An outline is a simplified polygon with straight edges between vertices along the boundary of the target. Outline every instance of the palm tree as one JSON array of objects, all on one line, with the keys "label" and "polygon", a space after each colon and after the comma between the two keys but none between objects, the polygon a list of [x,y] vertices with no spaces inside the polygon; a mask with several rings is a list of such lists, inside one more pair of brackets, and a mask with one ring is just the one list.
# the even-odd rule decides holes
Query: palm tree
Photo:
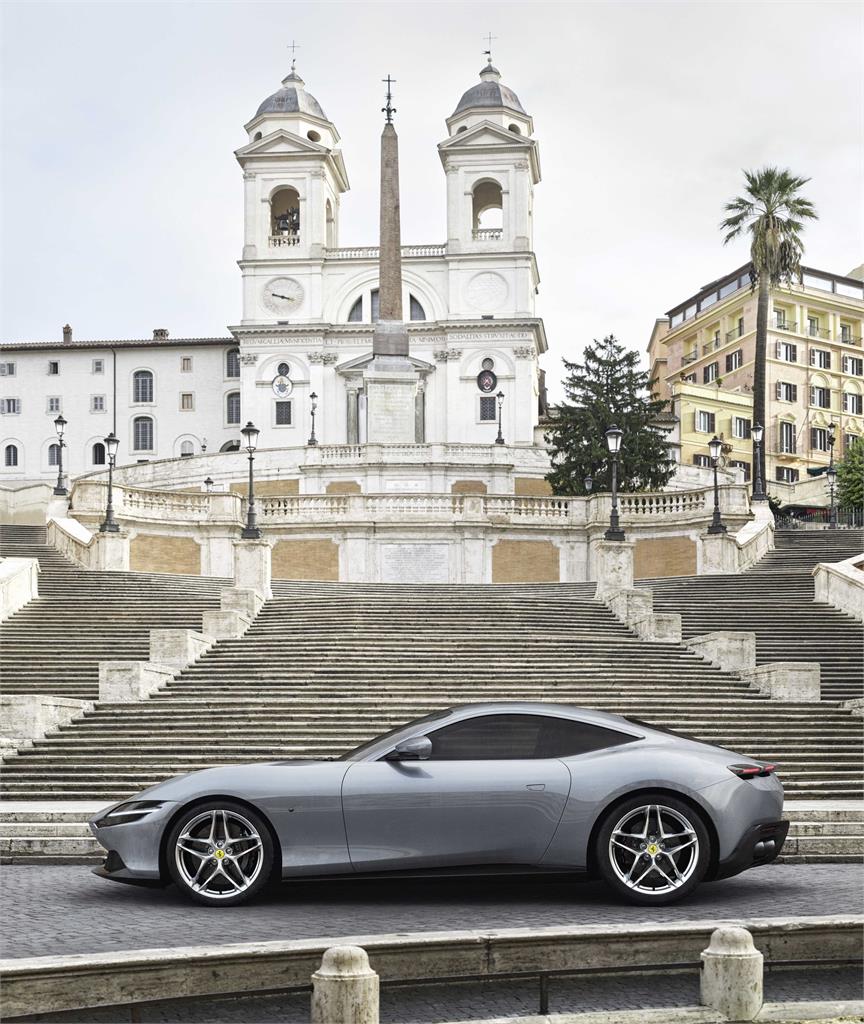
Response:
[{"label": "palm tree", "polygon": [[[799,190],[811,179],[794,176],[789,170],[765,167],[756,171],[743,171],[746,181],[745,194],[724,205],[727,216],[720,226],[725,232],[724,245],[748,230],[751,240],[751,285],[758,293],[753,392],[753,422],[765,426],[765,380],[769,298],[771,289],[783,282],[790,284],[800,279],[800,260],[804,250],[801,234],[804,220],[818,218],[813,203],[799,195]],[[759,447],[759,465],[757,473],[754,450],[754,479],[762,479],[763,493],[766,483],[764,454],[767,442]],[[766,494],[752,496],[765,500]]]}]

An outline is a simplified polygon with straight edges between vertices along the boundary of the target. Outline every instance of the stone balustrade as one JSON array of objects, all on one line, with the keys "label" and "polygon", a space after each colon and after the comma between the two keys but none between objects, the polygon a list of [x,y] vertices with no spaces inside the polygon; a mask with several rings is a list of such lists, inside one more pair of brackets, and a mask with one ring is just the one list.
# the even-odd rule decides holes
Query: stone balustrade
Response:
[{"label": "stone balustrade", "polygon": [[838,563],[820,563],[813,569],[815,600],[829,604],[841,611],[860,620],[864,620],[864,553]]},{"label": "stone balustrade", "polygon": [[8,618],[38,596],[38,584],[39,562],[33,558],[7,558],[0,559],[0,622]]},{"label": "stone balustrade", "polygon": [[[379,260],[379,246],[362,246],[360,247],[330,248],[326,252],[326,259],[366,259]],[[446,252],[446,245],[410,245],[401,247],[402,258],[419,257],[443,257]]]}]

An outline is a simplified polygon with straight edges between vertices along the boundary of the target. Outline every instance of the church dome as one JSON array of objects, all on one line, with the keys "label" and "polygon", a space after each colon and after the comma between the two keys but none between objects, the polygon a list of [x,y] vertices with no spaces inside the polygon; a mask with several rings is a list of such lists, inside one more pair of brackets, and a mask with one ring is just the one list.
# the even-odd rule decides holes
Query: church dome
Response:
[{"label": "church dome", "polygon": [[463,94],[452,116],[470,108],[480,107],[495,108],[509,108],[527,116],[517,95],[509,88],[500,82],[501,76],[499,71],[489,62],[480,72],[481,81],[470,88]]},{"label": "church dome", "polygon": [[293,69],[282,82],[282,88],[270,96],[261,103],[256,113],[256,117],[266,114],[277,113],[298,113],[305,114],[328,120],[317,99],[305,90],[303,80]]}]

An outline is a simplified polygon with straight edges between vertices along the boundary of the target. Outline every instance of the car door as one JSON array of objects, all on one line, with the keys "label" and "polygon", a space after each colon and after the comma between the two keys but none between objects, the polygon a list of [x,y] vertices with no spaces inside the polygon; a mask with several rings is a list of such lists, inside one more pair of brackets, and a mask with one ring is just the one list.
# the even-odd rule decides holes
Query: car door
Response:
[{"label": "car door", "polygon": [[426,734],[432,742],[432,756],[427,760],[404,761],[380,760],[352,763],[343,780],[342,801],[349,852],[353,866],[361,871],[482,865],[535,865],[540,861],[558,826],[570,791],[570,773],[561,760],[535,757],[545,717],[539,715],[489,714],[461,720]]}]

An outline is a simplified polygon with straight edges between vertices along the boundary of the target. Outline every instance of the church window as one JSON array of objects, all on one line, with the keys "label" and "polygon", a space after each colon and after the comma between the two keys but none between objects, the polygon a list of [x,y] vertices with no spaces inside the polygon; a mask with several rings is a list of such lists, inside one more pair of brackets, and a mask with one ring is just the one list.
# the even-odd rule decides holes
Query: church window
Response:
[{"label": "church window", "polygon": [[60,459],[60,447],[59,443],[51,443],[48,448],[48,466],[58,466]]},{"label": "church window", "polygon": [[321,138],[320,134],[317,131],[311,130],[307,132],[307,138],[311,141],[315,142],[319,142]]},{"label": "church window", "polygon": [[241,420],[240,391],[229,392],[226,396],[226,423],[229,425],[239,425]]},{"label": "church window", "polygon": [[517,135],[521,135],[521,129],[515,123],[511,123],[508,127],[508,130],[512,132]]},{"label": "church window", "polygon": [[97,442],[93,444],[91,453],[93,465],[106,465],[106,451],[104,443],[100,442]]},{"label": "church window", "polygon": [[325,211],[326,219],[326,244],[327,248],[333,248],[336,244],[336,227],[332,204],[329,198],[326,203]]},{"label": "church window", "polygon": [[47,399],[47,413],[52,414],[59,414],[61,411],[61,400],[59,396],[49,396]]},{"label": "church window", "polygon": [[187,373],[192,371],[193,366],[192,357],[190,356],[181,357],[181,367],[180,365],[181,372]]},{"label": "church window", "polygon": [[491,357],[487,357],[482,360],[481,369],[489,371],[494,369],[494,361]]},{"label": "church window", "polygon": [[481,240],[489,240],[500,239],[503,233],[503,195],[501,187],[497,182],[487,180],[478,183],[474,188],[472,194],[472,212],[473,238]]},{"label": "church window", "polygon": [[224,443],[220,448],[220,453],[240,451],[240,441],[235,439]]},{"label": "church window", "polygon": [[21,410],[21,404],[20,399],[16,397],[17,398],[6,398],[0,399],[0,414],[9,415],[20,414]]},{"label": "church window", "polygon": [[16,376],[16,366],[15,362],[2,362],[0,365],[0,376]]},{"label": "church window", "polygon": [[363,316],[363,301],[361,296],[356,300],[352,306],[348,316],[348,322],[362,322]]},{"label": "church window", "polygon": [[479,401],[480,405],[479,407],[480,413],[479,417],[482,422],[493,422],[497,420],[497,402],[495,396],[480,396]]},{"label": "church window", "polygon": [[239,349],[233,348],[227,351],[226,356],[226,372],[225,374],[227,378],[240,378],[240,366]]},{"label": "church window", "polygon": [[91,395],[91,406],[90,411],[93,413],[105,412],[105,395]]},{"label": "church window", "polygon": [[281,362],[278,364],[277,371],[278,375],[288,377],[290,377],[290,366],[285,362]]},{"label": "church window", "polygon": [[148,416],[138,416],[133,421],[133,451],[152,451],[154,434],[153,427],[153,419]]},{"label": "church window", "polygon": [[380,293],[378,289],[374,289],[370,294],[371,310],[371,321],[374,323],[378,322],[380,318]]},{"label": "church window", "polygon": [[467,131],[467,126],[462,125],[464,126],[460,126],[457,130],[457,133],[462,133]]},{"label": "church window", "polygon": [[410,321],[426,321],[426,316],[425,311],[420,303],[413,294],[409,296],[410,304]]},{"label": "church window", "polygon": [[[424,307],[421,303],[413,294],[409,294],[409,316],[411,321],[423,321],[427,319]],[[378,322],[380,317],[380,294],[378,289],[374,289],[369,293],[370,309],[370,321],[374,323]],[[348,322],[364,322],[364,299],[361,295],[353,304],[348,315]]]},{"label": "church window", "polygon": [[194,411],[194,397],[193,393],[180,393],[180,411]]},{"label": "church window", "polygon": [[92,359],[92,368],[91,372],[94,374],[104,374],[104,360],[100,358],[101,359]]},{"label": "church window", "polygon": [[185,440],[181,443],[180,452],[181,457],[187,458],[194,455],[194,443],[190,440]]},{"label": "church window", "polygon": [[152,403],[154,399],[153,374],[148,370],[136,370],[133,375],[133,403]]},{"label": "church window", "polygon": [[8,468],[13,468],[18,466],[19,462],[18,446],[14,444],[9,444],[5,446],[4,455],[4,465]]},{"label": "church window", "polygon": [[52,361],[54,360],[48,362],[48,371],[47,371],[49,375],[59,375],[60,371],[59,365],[59,361]]},{"label": "church window", "polygon": [[288,426],[292,425],[292,403],[289,399],[285,401],[275,401],[275,424],[278,426]]},{"label": "church window", "polygon": [[253,141],[260,141],[263,137],[261,132],[259,131],[260,132],[256,132],[254,136]]},{"label": "church window", "polygon": [[295,188],[287,187],[278,190],[271,198],[271,223],[270,240],[272,246],[293,245],[299,243],[300,223],[300,197]]}]

